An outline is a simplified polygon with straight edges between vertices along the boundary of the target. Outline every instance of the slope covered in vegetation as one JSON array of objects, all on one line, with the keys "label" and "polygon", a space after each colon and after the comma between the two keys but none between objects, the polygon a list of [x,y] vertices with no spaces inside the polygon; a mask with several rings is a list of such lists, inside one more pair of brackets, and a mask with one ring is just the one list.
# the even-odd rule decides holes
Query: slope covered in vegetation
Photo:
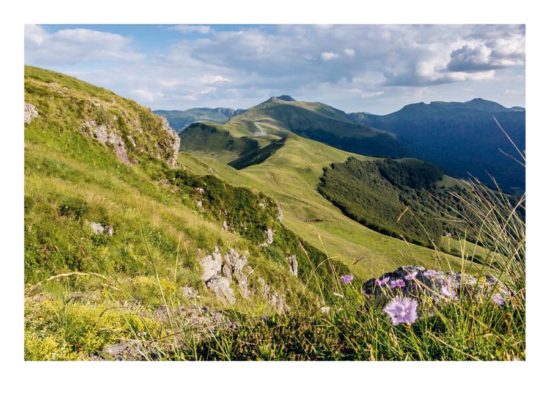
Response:
[{"label": "slope covered in vegetation", "polygon": [[391,133],[377,131],[349,120],[345,113],[341,111],[322,103],[313,103],[294,100],[290,97],[283,99],[274,97],[249,109],[245,112],[230,119],[224,126],[238,136],[265,136],[281,137],[291,133],[312,139],[346,151],[374,156],[387,156],[394,157],[403,155],[405,151],[403,147]]},{"label": "slope covered in vegetation", "polygon": [[[524,358],[524,317],[521,262],[523,257],[522,221],[510,215],[504,228],[487,225],[482,236],[492,238],[494,248],[514,269],[494,265],[511,283],[517,296],[500,307],[489,301],[447,302],[436,314],[424,312],[413,326],[393,326],[390,319],[373,302],[366,305],[360,279],[374,277],[397,266],[414,263],[435,268],[461,270],[472,264],[468,257],[462,260],[374,232],[345,216],[318,193],[317,186],[324,167],[333,162],[344,162],[349,154],[311,140],[290,134],[283,145],[261,163],[237,170],[208,154],[181,153],[174,162],[174,134],[161,119],[136,103],[70,77],[31,67],[25,68],[25,356],[26,360],[121,359],[171,360],[198,359],[280,359],[501,359]],[[485,211],[483,203],[473,202],[487,222],[506,216],[506,209]],[[258,140],[261,149],[270,143]]]},{"label": "slope covered in vegetation", "polygon": [[[112,93],[65,76],[28,66],[25,71],[25,100],[37,113],[25,127],[25,233],[26,333],[25,350],[27,359],[67,359],[103,357],[105,348],[129,340],[142,340],[160,351],[175,351],[182,343],[155,341],[200,320],[213,325],[220,318],[200,306],[252,315],[270,314],[282,308],[315,307],[332,296],[335,272],[347,273],[347,269],[336,261],[326,264],[328,257],[284,227],[277,218],[277,204],[264,195],[228,185],[213,177],[201,177],[173,166],[173,135],[154,114],[133,102],[118,97]],[[235,285],[236,303],[226,302],[204,285],[201,261],[217,250],[222,253],[242,255],[250,266],[245,297]],[[110,137],[105,141],[82,125],[92,121]],[[293,255],[298,266],[296,276],[290,271],[288,259]],[[108,142],[121,134],[121,144]],[[201,314],[192,318],[182,308]],[[271,231],[271,240],[266,240],[266,231]],[[128,156],[117,154],[123,147]]]},{"label": "slope covered in vegetation", "polygon": [[395,161],[396,160],[362,161],[350,157],[345,163],[333,164],[324,171],[319,188],[320,192],[352,218],[382,233],[404,238],[409,241],[427,246],[433,246],[439,244],[440,237],[446,234],[451,234],[456,238],[461,236],[465,229],[458,219],[459,200],[452,193],[462,193],[457,181],[452,187],[442,186],[443,173],[439,168],[424,162],[411,159]]},{"label": "slope covered in vegetation", "polygon": [[407,147],[410,155],[434,163],[442,168],[448,174],[455,177],[467,178],[473,175],[491,187],[495,186],[492,177],[496,179],[500,187],[506,191],[521,194],[525,187],[525,169],[510,157],[521,160],[513,145],[499,127],[494,118],[502,125],[508,135],[521,152],[525,150],[525,110],[521,108],[506,108],[497,103],[481,99],[475,99],[464,103],[452,102],[433,102],[429,104],[421,103],[408,105],[396,112],[383,116],[361,113],[350,114],[350,118],[360,124],[394,132]]}]

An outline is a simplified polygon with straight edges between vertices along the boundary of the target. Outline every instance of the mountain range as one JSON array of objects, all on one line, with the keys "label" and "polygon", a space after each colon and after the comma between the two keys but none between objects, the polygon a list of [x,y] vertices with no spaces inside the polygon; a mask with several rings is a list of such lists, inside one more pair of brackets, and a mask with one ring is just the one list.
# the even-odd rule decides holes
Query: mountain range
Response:
[{"label": "mountain range", "polygon": [[[245,111],[195,109],[196,116],[211,116],[210,120],[196,119],[177,134],[174,129],[175,116],[167,119],[134,102],[104,89],[56,72],[29,66],[25,68],[25,359],[163,359],[214,358],[220,356],[216,334],[244,334],[235,343],[245,343],[257,336],[252,324],[263,323],[279,326],[277,315],[295,314],[297,323],[317,328],[318,317],[337,312],[357,297],[362,309],[361,282],[411,264],[430,269],[472,272],[500,258],[477,240],[461,236],[470,229],[461,199],[469,191],[469,183],[448,175],[438,165],[415,158],[406,158],[411,148],[398,132],[364,124],[373,115],[351,115],[323,103],[297,101],[289,96],[273,97]],[[490,114],[522,113],[515,109],[496,112],[492,105]],[[298,350],[298,358],[316,358],[317,353],[305,356]],[[346,353],[335,343],[335,353]],[[370,321],[386,321],[378,316]],[[241,353],[234,358],[248,358]]]},{"label": "mountain range", "polygon": [[245,111],[242,109],[234,109],[218,107],[219,108],[193,108],[181,111],[179,110],[157,110],[153,111],[155,114],[160,115],[166,118],[173,129],[179,132],[189,125],[197,121],[204,120],[212,121],[218,123],[223,123],[233,117]]},{"label": "mountain range", "polygon": [[[414,157],[434,163],[451,176],[462,178],[476,177],[492,188],[499,187],[510,193],[521,193],[525,188],[525,169],[513,159],[521,161],[521,154],[525,149],[525,109],[520,107],[507,108],[497,103],[479,98],[466,102],[439,102],[410,104],[396,112],[386,115],[377,115],[364,112],[347,113],[325,104],[297,101],[289,95],[272,98],[247,110],[216,109],[191,109],[187,111],[155,111],[160,115],[166,117],[172,127],[180,131],[198,121],[203,125],[193,125],[180,136],[187,141],[193,138],[198,129],[209,123],[210,130],[220,130],[219,124],[224,124],[223,129],[232,130],[232,136],[249,138],[238,141],[227,138],[227,143],[235,143],[233,148],[247,154],[254,150],[259,150],[258,145],[253,149],[241,147],[245,142],[255,144],[248,139],[256,137],[282,137],[289,132],[315,140],[346,151],[373,156],[394,157]],[[192,113],[194,117],[187,115],[185,122],[181,123],[179,114]],[[262,157],[278,145],[274,145],[259,153]],[[184,149],[191,148],[191,143],[184,143]],[[236,165],[243,165],[240,160]]]},{"label": "mountain range", "polygon": [[[465,178],[472,176],[495,188],[493,177],[500,188],[510,192],[521,193],[525,188],[525,168],[513,160],[521,160],[521,156],[513,145],[521,152],[525,152],[525,109],[520,107],[507,108],[497,103],[478,98],[464,103],[454,102],[433,102],[429,104],[421,103],[408,105],[396,112],[382,116],[364,113],[352,113],[347,116],[355,122],[375,128],[393,132],[406,147],[408,155],[429,161],[439,166],[452,176]],[[507,135],[500,129],[499,124],[506,131]]]}]

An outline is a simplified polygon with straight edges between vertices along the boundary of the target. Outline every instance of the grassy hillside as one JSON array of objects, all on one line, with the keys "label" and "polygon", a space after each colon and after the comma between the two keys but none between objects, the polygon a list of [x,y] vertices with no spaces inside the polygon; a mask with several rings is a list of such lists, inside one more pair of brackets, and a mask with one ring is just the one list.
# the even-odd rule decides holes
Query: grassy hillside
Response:
[{"label": "grassy hillside", "polygon": [[396,161],[388,159],[370,162],[350,158],[344,163],[332,164],[323,174],[319,188],[320,192],[339,207],[347,215],[379,232],[406,239],[415,243],[431,247],[439,245],[441,236],[448,233],[458,239],[465,231],[463,220],[458,219],[459,200],[452,195],[462,191],[459,186],[449,187],[441,185],[444,175],[440,169],[430,164],[412,159]]},{"label": "grassy hillside", "polygon": [[[371,277],[405,264],[415,263],[430,267],[447,269],[451,266],[457,268],[461,264],[460,260],[452,256],[379,233],[345,216],[341,210],[320,194],[317,188],[324,169],[332,163],[344,163],[351,154],[311,140],[289,134],[283,147],[277,150],[270,158],[258,165],[253,165],[241,170],[235,170],[209,154],[198,152],[180,154],[180,161],[185,167],[196,173],[213,174],[233,185],[246,187],[263,192],[277,201],[283,209],[285,225],[317,248],[324,250],[331,257],[343,260],[359,277]],[[355,156],[360,159],[370,161],[375,159],[362,156]]]},{"label": "grassy hillside", "polygon": [[245,112],[231,119],[223,126],[236,136],[277,137],[282,137],[291,132],[347,151],[374,156],[402,156],[405,151],[395,137],[389,133],[376,131],[367,127],[351,122],[344,112],[331,107],[325,104],[296,101],[291,98],[284,99],[274,97],[249,109]]},{"label": "grassy hillside", "polygon": [[[349,154],[320,143],[289,134],[283,144],[258,165],[256,156],[243,156],[252,164],[239,171],[216,158],[224,149],[194,154],[182,152],[174,162],[175,135],[159,117],[130,100],[69,77],[32,67],[25,69],[25,360],[101,360],[105,359],[192,360],[392,359],[509,359],[525,357],[522,269],[501,270],[507,275],[516,274],[519,283],[513,303],[498,308],[491,302],[459,302],[445,304],[438,313],[422,315],[414,326],[394,326],[381,309],[370,303],[366,308],[360,280],[401,265],[412,264],[460,270],[471,265],[467,258],[462,260],[374,232],[348,218],[316,191],[323,168],[333,162],[345,162]],[[486,225],[485,237],[493,236],[495,248],[521,269],[524,247],[522,224],[513,214],[504,227]],[[216,283],[227,282],[228,288],[214,287],[204,276],[218,258],[224,261]],[[478,201],[472,202],[483,217],[492,218]],[[355,273],[351,283],[343,283],[342,274]],[[258,140],[259,153],[271,143]],[[516,235],[520,244],[504,242]],[[235,264],[227,272],[229,258]]]},{"label": "grassy hillside", "polygon": [[[138,339],[146,341],[159,351],[174,350],[183,343],[149,342],[154,338],[172,335],[176,329],[188,328],[185,315],[176,310],[191,302],[183,288],[192,288],[197,294],[192,307],[205,306],[246,315],[263,315],[275,312],[271,299],[283,299],[288,308],[310,308],[329,300],[338,283],[330,278],[348,270],[336,261],[327,264],[327,256],[281,225],[277,218],[276,204],[266,196],[230,186],[212,177],[201,177],[171,166],[172,135],[164,128],[163,122],[147,109],[104,90],[62,75],[31,67],[25,67],[25,102],[34,106],[38,114],[25,127],[25,355],[27,359],[76,359],[100,356],[105,348],[120,341]],[[238,295],[235,305],[224,304],[201,281],[200,259],[213,252],[217,246],[223,254],[232,248],[248,258],[248,263],[253,270],[248,279],[251,295],[247,298]],[[98,127],[105,126],[114,136],[121,132],[130,163],[116,153],[120,146],[102,142],[80,126],[94,118]],[[299,268],[297,278],[290,273],[287,260],[289,255],[296,255]],[[267,228],[273,230],[273,243],[262,246]],[[112,229],[112,234],[95,232],[94,225]],[[267,298],[265,283],[270,287]]]}]

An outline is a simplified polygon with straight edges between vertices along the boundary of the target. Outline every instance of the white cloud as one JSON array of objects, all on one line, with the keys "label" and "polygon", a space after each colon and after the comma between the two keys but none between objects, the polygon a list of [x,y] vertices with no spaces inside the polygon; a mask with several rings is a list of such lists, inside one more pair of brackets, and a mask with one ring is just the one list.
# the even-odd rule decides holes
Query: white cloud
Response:
[{"label": "white cloud", "polygon": [[147,103],[151,103],[163,98],[164,94],[160,92],[151,91],[147,89],[133,89],[135,90],[131,90],[132,95],[138,98],[138,100]]},{"label": "white cloud", "polygon": [[208,34],[212,32],[212,30],[210,26],[202,25],[177,25],[172,27],[173,30],[183,33],[191,33]]},{"label": "white cloud", "polygon": [[132,49],[131,42],[129,38],[116,34],[85,29],[63,29],[56,32],[50,33],[40,26],[34,25],[25,25],[25,62],[36,65],[47,64],[72,64],[87,61],[135,61],[141,59],[142,55]]},{"label": "white cloud", "polygon": [[205,84],[216,84],[232,82],[230,81],[232,80],[221,75],[205,75],[201,76],[200,81]]},{"label": "white cloud", "polygon": [[333,52],[322,52],[321,55],[321,59],[322,57],[323,61],[329,61],[337,58],[340,57],[339,55]]},{"label": "white cloud", "polygon": [[[133,47],[133,40],[127,36],[84,29],[62,29],[55,33],[38,26],[25,26],[26,62],[69,73],[143,102],[155,108],[187,108],[191,106],[232,106],[245,107],[259,102],[270,96],[284,94],[358,110],[365,103],[399,102],[405,104],[418,97],[442,99],[455,96],[460,89],[449,84],[456,83],[474,90],[465,94],[490,98],[478,85],[504,96],[504,88],[513,88],[521,92],[524,81],[525,37],[524,25],[328,25],[324,26],[306,25],[249,26],[219,30],[214,26],[185,25],[167,27],[177,42],[159,41],[159,47],[140,55]],[[177,34],[175,30],[194,34]]]},{"label": "white cloud", "polygon": [[349,57],[354,57],[356,53],[354,49],[352,48],[348,48],[344,49],[344,54]]}]

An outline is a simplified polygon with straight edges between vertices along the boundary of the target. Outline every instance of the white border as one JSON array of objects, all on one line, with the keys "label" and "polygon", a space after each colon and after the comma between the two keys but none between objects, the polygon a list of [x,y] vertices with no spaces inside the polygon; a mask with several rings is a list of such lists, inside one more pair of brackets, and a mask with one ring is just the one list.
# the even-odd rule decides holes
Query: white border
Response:
[{"label": "white border", "polygon": [[[548,195],[549,120],[545,117],[549,103],[547,39],[550,35],[544,2],[536,2],[463,0],[453,2],[420,0],[375,2],[340,0],[331,2],[286,0],[266,1],[175,1],[157,0],[148,2],[101,0],[83,2],[69,1],[28,1],[4,5],[2,15],[1,107],[2,111],[1,144],[2,194],[0,224],[2,278],[0,282],[1,316],[0,384],[5,392],[20,391],[160,391],[172,388],[181,391],[327,391],[341,392],[356,388],[366,392],[381,389],[388,390],[461,392],[465,390],[509,392],[540,391],[536,386],[545,386],[543,366],[549,352],[547,290],[549,260],[547,247],[549,219]],[[528,172],[528,342],[526,362],[495,363],[491,362],[438,363],[292,362],[266,363],[251,362],[215,363],[46,363],[23,362],[23,129],[22,121],[23,26],[28,23],[527,23],[527,138]]]}]

